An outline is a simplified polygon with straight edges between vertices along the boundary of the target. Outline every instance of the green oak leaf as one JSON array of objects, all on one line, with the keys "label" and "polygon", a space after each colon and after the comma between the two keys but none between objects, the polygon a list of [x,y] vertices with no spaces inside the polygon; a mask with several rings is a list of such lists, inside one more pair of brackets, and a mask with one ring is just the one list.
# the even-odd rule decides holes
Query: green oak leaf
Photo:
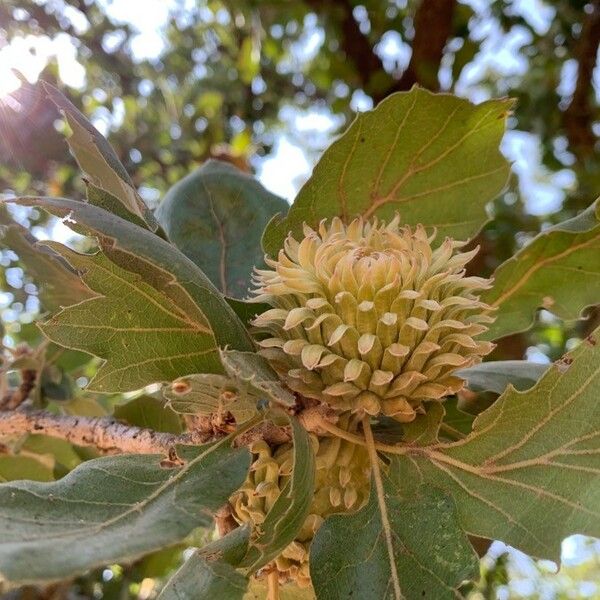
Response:
[{"label": "green oak leaf", "polygon": [[113,412],[114,417],[119,420],[135,426],[152,429],[156,431],[178,434],[182,432],[182,427],[181,420],[174,410],[159,399],[148,395],[142,395],[123,404],[116,405]]},{"label": "green oak leaf", "polygon": [[566,321],[572,321],[580,318],[585,308],[600,302],[600,200],[576,217],[545,230],[513,257],[498,267],[494,275],[495,285],[483,294],[482,300],[498,308],[495,322],[491,324],[484,337],[488,339],[495,339],[526,330],[533,324],[535,312],[538,308],[545,308]]},{"label": "green oak leaf", "polygon": [[169,580],[159,595],[157,600],[188,600],[192,599],[201,600],[242,600],[248,585],[248,579],[234,569],[243,557],[248,545],[249,537],[249,531],[247,527],[238,527],[224,537],[195,551],[192,555]]},{"label": "green oak leaf", "polygon": [[183,553],[189,547],[187,543],[179,543],[154,552],[147,555],[135,563],[131,571],[131,577],[137,581],[147,578],[163,578],[171,574],[180,566]]},{"label": "green oak leaf", "polygon": [[227,411],[231,413],[238,424],[244,422],[256,414],[259,397],[248,390],[246,385],[240,385],[225,376],[213,374],[194,374],[179,378],[163,388],[163,394],[167,400],[168,404],[175,413],[190,415],[208,415]]},{"label": "green oak leaf", "polygon": [[[157,223],[150,209],[146,206],[134,187],[132,180],[109,143],[89,121],[58,89],[46,82],[41,82],[50,99],[64,116],[71,130],[71,134],[67,139],[71,151],[80,167],[86,174],[90,182],[100,195],[100,206],[107,208],[106,198],[102,199],[102,194],[112,196],[113,207],[121,217],[143,226],[153,231],[157,229]],[[87,197],[90,202],[95,202],[95,195]]]},{"label": "green oak leaf", "polygon": [[[395,477],[396,461],[395,457],[389,467],[390,476],[384,477],[384,491],[389,520],[384,523],[380,513],[374,484],[369,503],[355,514],[330,516],[318,531],[311,545],[310,562],[311,576],[318,600],[340,600],[352,597],[363,598],[421,600],[425,598],[440,600],[458,598],[457,588],[466,579],[478,577],[478,562],[466,535],[460,528],[455,507],[451,499],[440,491],[422,485],[416,494],[408,496],[403,482]],[[395,592],[392,579],[391,560],[387,550],[386,535],[392,536],[393,557],[401,594],[400,598]]]},{"label": "green oak leaf", "polygon": [[109,192],[92,184],[91,182],[85,180],[86,188],[86,194],[88,202],[93,205],[103,209],[135,224],[142,227],[148,227],[141,217],[129,212],[122,203]]},{"label": "green oak leaf", "polygon": [[226,297],[225,299],[243,323],[248,327],[256,316],[272,308],[269,304],[237,299],[236,298]]},{"label": "green oak leaf", "polygon": [[81,458],[76,452],[72,444],[64,440],[44,435],[36,434],[29,434],[20,446],[20,450],[39,455],[43,458],[48,456],[59,468],[59,470],[65,472],[71,470],[81,463]]},{"label": "green oak leaf", "polygon": [[46,482],[54,480],[54,472],[53,465],[47,464],[50,462],[55,462],[51,459],[45,461],[43,457],[37,457],[18,455],[13,456],[9,455],[0,455],[0,483],[18,480],[29,480]]},{"label": "green oak leaf", "polygon": [[128,272],[110,261],[103,253],[79,254],[56,242],[45,242],[55,251],[63,256],[78,271],[89,288],[99,295],[93,298],[62,310],[40,325],[42,332],[55,343],[92,354],[104,360],[88,387],[89,391],[106,392],[128,391],[141,388],[151,383],[170,381],[183,374],[196,372],[201,364],[210,372],[219,372],[220,364],[215,337],[204,315],[197,308],[192,314],[185,311],[167,296],[147,283],[136,273]]},{"label": "green oak leaf", "polygon": [[402,481],[429,483],[450,493],[456,501],[462,526],[471,535],[500,540],[536,557],[558,560],[561,540],[569,535],[578,534],[600,537],[600,470],[597,463],[600,450],[600,412],[598,408],[598,391],[600,384],[600,329],[549,369],[533,388],[521,393],[510,386],[496,402],[475,419],[472,433],[461,441],[417,450],[402,448],[400,460]]},{"label": "green oak leaf", "polygon": [[510,384],[520,392],[533,386],[548,369],[549,365],[520,360],[510,360],[506,361],[491,361],[475,365],[455,372],[458,377],[465,379],[466,387],[475,392],[490,391],[501,395]]},{"label": "green oak leaf", "polygon": [[451,95],[435,94],[416,87],[410,91],[390,95],[373,110],[360,114],[345,133],[325,151],[285,218],[271,220],[263,237],[263,247],[268,254],[276,255],[289,231],[301,238],[303,221],[315,228],[321,219],[338,216],[347,222],[358,214],[368,218],[375,216],[388,220],[398,211],[404,224],[420,224],[438,229],[438,243],[448,236],[458,239],[467,239],[473,236],[488,219],[485,209],[486,204],[501,192],[508,179],[509,165],[497,149],[505,129],[505,120],[513,102],[507,100],[492,100],[476,105]]},{"label": "green oak leaf", "polygon": [[289,407],[295,405],[296,398],[281,382],[275,372],[262,356],[254,352],[242,352],[237,350],[221,349],[220,354],[222,363],[231,378],[252,390],[255,395],[268,398],[277,404]]},{"label": "green oak leaf", "polygon": [[131,561],[145,554],[183,540],[194,528],[210,523],[210,514],[217,510],[242,483],[250,463],[250,456],[246,449],[232,449],[230,438],[212,445],[183,449],[179,454],[187,461],[182,467],[170,469],[160,467],[160,455],[124,455],[99,458],[81,464],[62,479],[54,483],[18,482],[0,485],[0,531],[0,579],[19,584],[63,579],[112,562]]},{"label": "green oak leaf", "polygon": [[472,414],[466,412],[459,407],[458,399],[455,396],[446,400],[444,404],[445,413],[443,423],[448,427],[460,434],[467,435],[472,431],[473,422],[476,417]]},{"label": "green oak leaf", "polygon": [[38,288],[40,302],[45,310],[54,310],[77,303],[88,298],[92,295],[78,276],[61,257],[50,249],[40,246],[37,239],[25,228],[15,223],[0,227],[0,244],[16,253]]},{"label": "green oak leaf", "polygon": [[[206,337],[213,337],[212,348],[228,346],[238,350],[254,350],[254,344],[247,331],[235,313],[200,269],[177,249],[151,232],[90,204],[70,200],[32,197],[13,200],[21,205],[38,206],[59,217],[66,219],[70,227],[81,234],[96,236],[104,255],[114,266],[115,271],[121,269],[130,280],[140,281],[146,289],[153,288],[151,295],[162,297],[159,304],[170,306],[170,310],[185,320],[197,323],[210,330]],[[208,361],[194,360],[192,365],[186,360],[182,370],[173,367],[174,376],[169,373],[170,380],[183,375],[200,371],[223,373],[218,357],[211,351]],[[86,330],[82,329],[79,333],[73,328],[72,334],[77,343],[86,343]],[[113,320],[120,318],[121,324],[129,318],[125,312],[112,315]],[[158,347],[139,347],[137,351],[160,352]],[[126,353],[121,348],[117,360],[127,362]],[[185,345],[177,349],[177,355],[186,355],[188,351]],[[138,375],[130,374],[132,379],[144,379],[144,374],[142,370]],[[122,387],[114,390],[103,389],[102,391],[125,391]],[[144,385],[153,382],[151,377],[146,378]],[[127,303],[127,299],[123,298],[115,301]],[[156,304],[152,311],[160,310]]]},{"label": "green oak leaf", "polygon": [[439,430],[441,424],[445,413],[442,403],[434,401],[425,404],[426,413],[423,415],[419,414],[415,420],[410,423],[402,424],[403,433],[402,440],[405,443],[409,443],[418,446],[425,446],[437,443]]},{"label": "green oak leaf", "polygon": [[308,432],[301,426],[296,418],[286,415],[291,425],[293,448],[293,471],[290,479],[266,516],[259,530],[255,530],[251,536],[248,549],[244,557],[239,563],[239,567],[249,574],[254,572],[268,563],[276,557],[293,541],[308,515],[314,492],[315,458]]},{"label": "green oak leaf", "polygon": [[243,297],[247,295],[253,267],[264,267],[263,253],[260,248],[260,239],[265,226],[274,214],[287,211],[289,205],[285,200],[269,192],[250,175],[225,162],[209,160],[201,167],[174,185],[167,193],[157,210],[156,216],[172,243],[191,259],[202,269],[221,292],[236,297]]}]

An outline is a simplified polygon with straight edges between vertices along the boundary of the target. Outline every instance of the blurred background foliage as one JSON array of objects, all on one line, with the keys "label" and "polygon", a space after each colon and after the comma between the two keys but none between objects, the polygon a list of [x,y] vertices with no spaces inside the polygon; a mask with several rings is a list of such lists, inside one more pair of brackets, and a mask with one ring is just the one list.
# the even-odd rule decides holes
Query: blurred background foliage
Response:
[{"label": "blurred background foliage", "polygon": [[[57,112],[34,83],[39,78],[58,84],[110,140],[145,201],[154,208],[172,185],[210,158],[221,159],[257,176],[270,191],[291,200],[321,152],[358,112],[368,109],[391,93],[419,85],[434,91],[451,92],[478,102],[491,97],[510,96],[517,99],[502,150],[515,166],[508,190],[489,207],[492,220],[475,240],[482,248],[471,269],[486,276],[543,228],[572,217],[593,202],[600,187],[600,68],[597,63],[600,40],[600,1],[594,0],[304,0],[0,0],[0,193],[7,195],[35,194],[84,198],[84,185],[62,135],[64,128]],[[42,343],[32,319],[51,308],[54,296],[40,285],[26,258],[35,239],[67,236],[65,227],[36,210],[1,211],[0,222],[11,229],[14,243],[0,254],[0,307],[4,329],[4,369],[11,385],[23,385],[28,369],[40,372],[35,398],[52,409],[88,415],[105,414],[119,404],[120,418],[140,425],[177,427],[151,400],[82,395],[80,391],[98,364],[85,355]],[[473,598],[600,598],[600,554],[597,542],[576,536],[564,543],[562,568],[533,561],[496,543],[482,562],[482,582],[469,592]],[[150,598],[155,596],[159,580],[180,561],[185,546],[154,554],[131,566],[113,565],[74,582],[7,593],[4,598]],[[494,358],[526,358],[543,363],[557,359],[600,321],[598,312],[590,311],[588,320],[566,324],[542,310],[530,332],[502,339]],[[32,436],[21,441],[19,474],[41,479],[59,476],[92,454],[59,441]],[[15,468],[4,463],[0,446],[0,481],[15,477]]]}]

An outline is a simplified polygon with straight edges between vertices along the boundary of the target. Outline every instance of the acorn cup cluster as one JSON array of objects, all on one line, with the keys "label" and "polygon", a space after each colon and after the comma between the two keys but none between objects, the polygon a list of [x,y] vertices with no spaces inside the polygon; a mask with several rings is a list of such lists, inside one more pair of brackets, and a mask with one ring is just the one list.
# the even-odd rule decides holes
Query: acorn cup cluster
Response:
[{"label": "acorn cup cluster", "polygon": [[[308,515],[295,540],[285,548],[270,567],[277,570],[281,584],[291,580],[301,587],[310,586],[309,561],[309,547],[314,535],[326,517],[336,512],[346,512],[360,508],[368,500],[370,469],[368,453],[364,447],[334,436],[320,437],[310,433],[312,449],[315,455],[315,491]],[[241,524],[250,524],[253,530],[259,529],[269,511],[290,479],[293,466],[293,448],[289,442],[272,449],[266,442],[261,440],[254,443],[249,447],[254,456],[249,475],[241,488],[231,497],[230,502],[233,516]],[[339,425],[349,432],[356,432],[361,418],[348,412],[340,416]]]},{"label": "acorn cup cluster", "polygon": [[[337,413],[337,427],[358,434],[363,415],[390,417],[402,423],[409,423],[425,412],[426,402],[439,401],[463,388],[463,380],[453,373],[477,362],[494,348],[490,342],[475,340],[492,320],[490,307],[481,301],[478,295],[490,286],[490,280],[465,275],[465,266],[478,251],[460,252],[466,243],[447,238],[435,246],[435,233],[429,236],[422,226],[401,226],[398,214],[390,223],[357,219],[346,225],[338,218],[320,224],[317,231],[305,225],[302,241],[289,235],[276,259],[266,258],[267,269],[255,270],[255,300],[273,307],[254,318],[253,327],[262,354],[290,389],[314,402],[325,404]],[[368,499],[370,476],[368,455],[364,447],[338,438],[313,436],[317,467],[314,502],[310,514],[296,540],[274,561],[281,577],[306,586],[310,581],[307,562],[310,541],[324,518],[330,514],[359,509]],[[234,517],[241,523],[260,524],[292,473],[290,445],[273,448],[262,442],[252,447],[255,459],[243,488],[231,499]]]}]

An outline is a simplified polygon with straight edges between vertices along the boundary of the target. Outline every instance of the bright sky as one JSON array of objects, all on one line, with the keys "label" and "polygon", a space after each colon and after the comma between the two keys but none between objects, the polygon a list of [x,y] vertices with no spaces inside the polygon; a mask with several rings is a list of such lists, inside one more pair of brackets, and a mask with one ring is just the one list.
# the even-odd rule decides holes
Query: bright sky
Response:
[{"label": "bright sky", "polygon": [[[324,149],[341,124],[327,111],[301,111],[283,109],[282,114],[283,128],[276,132],[273,152],[267,157],[253,159],[259,180],[270,190],[292,201],[300,186],[307,178],[320,150]],[[529,41],[526,28],[516,27],[506,35],[485,16],[489,10],[487,0],[467,0],[480,16],[476,34],[486,41],[475,61],[464,70],[456,88],[456,92],[477,102],[487,99],[487,91],[479,83],[491,69],[504,77],[521,75],[527,68],[527,60],[518,50]],[[0,50],[0,98],[17,88],[20,83],[10,70],[17,67],[29,81],[34,82],[48,60],[55,57],[58,63],[60,80],[67,86],[81,87],[85,79],[85,71],[76,59],[75,51],[67,35],[59,35],[53,39],[30,36],[17,39]],[[575,183],[573,174],[568,168],[552,174],[542,165],[539,141],[535,135],[514,131],[507,134],[502,147],[504,154],[513,162],[528,209],[533,214],[546,214],[559,209],[566,190]],[[138,32],[132,42],[133,55],[143,58],[157,57],[164,48],[162,29],[175,0],[98,0],[113,20],[131,24]],[[402,71],[410,57],[410,50],[397,32],[387,31],[376,48],[387,69]],[[512,11],[526,18],[539,33],[546,31],[555,12],[550,3],[540,0],[512,0]],[[323,33],[313,19],[306,19],[301,43],[294,48],[294,60],[299,64],[316,54],[323,40]],[[576,71],[572,65],[567,65],[558,91],[566,98],[571,94]],[[350,98],[351,106],[358,111],[372,108],[371,100],[359,91]],[[75,27],[83,31],[86,25],[85,20],[74,9],[68,13]],[[298,138],[321,140],[313,145],[311,154],[297,142]],[[356,15],[362,26],[369,26],[366,11],[357,10]],[[448,81],[450,65],[444,65],[440,74],[442,83]],[[596,70],[596,89],[600,91],[600,70]],[[144,19],[139,19],[139,8],[143,1]],[[194,0],[184,0],[194,5]],[[206,16],[212,18],[210,10]]]}]

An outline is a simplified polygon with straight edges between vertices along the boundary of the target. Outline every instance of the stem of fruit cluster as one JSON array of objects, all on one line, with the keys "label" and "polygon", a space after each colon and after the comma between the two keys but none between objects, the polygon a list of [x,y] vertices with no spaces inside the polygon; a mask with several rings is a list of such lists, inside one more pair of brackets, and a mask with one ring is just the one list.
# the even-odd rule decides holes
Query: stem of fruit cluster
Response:
[{"label": "stem of fruit cluster", "polygon": [[363,429],[365,434],[366,444],[372,468],[374,482],[376,487],[377,497],[382,524],[382,526],[385,536],[389,559],[392,581],[396,600],[402,600],[403,596],[401,591],[395,559],[391,525],[389,519],[380,467],[370,422],[370,415],[365,415],[363,419]]},{"label": "stem of fruit cluster", "polygon": [[267,585],[268,589],[267,594],[267,600],[280,600],[279,587],[279,576],[278,572],[275,568],[269,572],[267,576]]}]

